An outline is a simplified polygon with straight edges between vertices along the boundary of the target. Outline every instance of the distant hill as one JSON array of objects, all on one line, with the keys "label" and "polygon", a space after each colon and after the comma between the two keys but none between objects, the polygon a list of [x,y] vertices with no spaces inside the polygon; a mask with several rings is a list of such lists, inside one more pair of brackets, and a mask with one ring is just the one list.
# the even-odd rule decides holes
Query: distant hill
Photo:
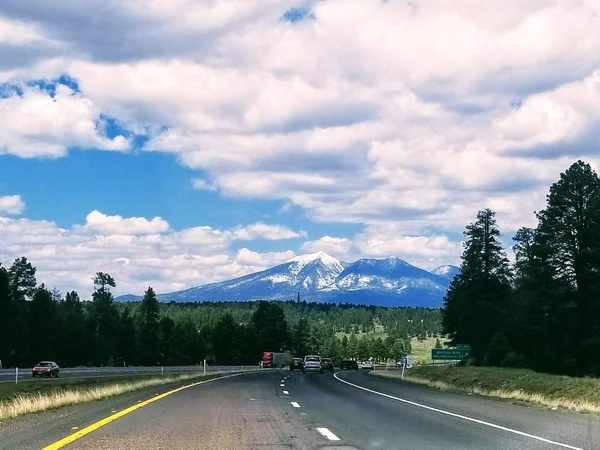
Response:
[{"label": "distant hill", "polygon": [[[266,299],[281,300],[295,299],[299,291],[303,300],[330,303],[350,303],[367,305],[440,307],[444,296],[457,266],[441,266],[431,272],[416,267],[399,258],[393,257],[385,259],[360,259],[353,263],[344,263],[323,252],[318,252],[313,254],[302,255],[269,269],[227,281],[208,284],[180,291],[158,295],[159,301],[168,302],[237,301]],[[117,301],[138,301],[142,296],[130,295],[117,296]]]},{"label": "distant hill", "polygon": [[434,274],[448,279],[451,281],[459,272],[460,274],[460,268],[456,266],[452,265],[443,265],[438,267],[430,272]]}]

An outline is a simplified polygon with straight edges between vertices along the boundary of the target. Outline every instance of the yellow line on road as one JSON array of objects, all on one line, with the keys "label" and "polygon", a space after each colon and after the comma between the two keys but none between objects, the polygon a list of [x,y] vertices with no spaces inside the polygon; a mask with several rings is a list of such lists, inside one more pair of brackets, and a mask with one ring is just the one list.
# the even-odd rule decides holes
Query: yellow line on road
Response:
[{"label": "yellow line on road", "polygon": [[197,382],[177,388],[156,396],[148,400],[143,401],[103,419],[92,424],[42,449],[43,450],[55,450],[60,449],[88,434],[89,434],[102,427],[129,414],[134,411],[175,393],[192,387],[222,379],[229,378],[252,372],[243,372],[234,374],[222,376],[208,380]]}]

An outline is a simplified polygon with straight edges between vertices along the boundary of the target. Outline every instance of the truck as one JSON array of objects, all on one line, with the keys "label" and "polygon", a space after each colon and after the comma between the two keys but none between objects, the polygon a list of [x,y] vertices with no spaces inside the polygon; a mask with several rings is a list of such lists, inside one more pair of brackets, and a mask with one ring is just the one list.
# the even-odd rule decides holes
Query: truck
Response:
[{"label": "truck", "polygon": [[288,365],[289,361],[288,355],[286,353],[268,352],[264,352],[261,360],[263,368],[272,368],[279,367],[283,368],[283,367]]}]

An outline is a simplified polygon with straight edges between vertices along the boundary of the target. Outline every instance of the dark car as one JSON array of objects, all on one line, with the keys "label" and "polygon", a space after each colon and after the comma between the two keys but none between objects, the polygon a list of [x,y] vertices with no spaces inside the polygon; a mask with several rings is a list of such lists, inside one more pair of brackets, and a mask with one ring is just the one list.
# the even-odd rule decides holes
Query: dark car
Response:
[{"label": "dark car", "polygon": [[59,366],[55,362],[49,361],[41,361],[33,367],[32,372],[32,377],[54,377],[58,378],[59,374]]},{"label": "dark car", "polygon": [[334,371],[334,366],[333,362],[331,358],[322,358],[323,369],[326,370],[328,370],[332,372]]},{"label": "dark car", "polygon": [[292,370],[292,371],[296,369],[302,370],[303,366],[303,359],[301,358],[293,358],[291,362],[290,363],[290,370]]},{"label": "dark car", "polygon": [[358,365],[357,361],[347,359],[343,359],[339,367],[343,370],[347,370],[351,369],[358,370]]}]

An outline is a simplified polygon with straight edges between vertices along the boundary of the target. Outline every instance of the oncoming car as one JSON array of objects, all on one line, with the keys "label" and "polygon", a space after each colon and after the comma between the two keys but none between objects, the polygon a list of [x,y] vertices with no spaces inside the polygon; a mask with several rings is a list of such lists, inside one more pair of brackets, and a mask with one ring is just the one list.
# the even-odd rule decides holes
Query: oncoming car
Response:
[{"label": "oncoming car", "polygon": [[45,376],[50,377],[54,377],[58,378],[59,374],[59,366],[55,362],[49,361],[41,361],[33,367],[32,372],[32,377],[41,377]]},{"label": "oncoming car", "polygon": [[333,362],[331,358],[322,358],[322,365],[324,370],[328,370],[332,372],[334,371],[334,366]]}]

